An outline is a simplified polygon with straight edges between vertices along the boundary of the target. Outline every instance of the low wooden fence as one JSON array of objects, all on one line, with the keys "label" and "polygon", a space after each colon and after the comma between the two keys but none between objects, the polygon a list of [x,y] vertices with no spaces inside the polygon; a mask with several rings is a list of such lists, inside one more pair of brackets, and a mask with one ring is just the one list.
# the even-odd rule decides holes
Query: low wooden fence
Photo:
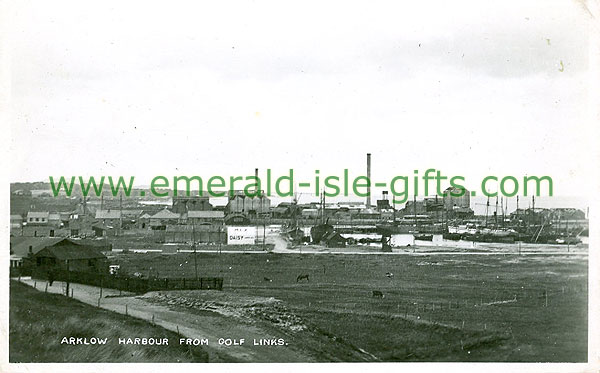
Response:
[{"label": "low wooden fence", "polygon": [[[154,278],[146,279],[88,272],[78,272],[62,270],[54,270],[52,274],[54,281],[62,281],[115,289],[135,293],[144,293],[149,291],[168,290],[222,290],[223,286],[223,278],[217,277],[185,278]],[[31,278],[43,280],[48,280],[50,272],[47,270],[34,270]]]}]

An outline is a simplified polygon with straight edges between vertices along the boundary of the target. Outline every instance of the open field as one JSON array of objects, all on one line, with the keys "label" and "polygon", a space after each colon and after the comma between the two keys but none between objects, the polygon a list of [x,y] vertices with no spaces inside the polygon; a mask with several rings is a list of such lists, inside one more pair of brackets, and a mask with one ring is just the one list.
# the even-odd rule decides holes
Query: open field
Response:
[{"label": "open field", "polygon": [[[523,361],[582,362],[587,360],[587,255],[419,255],[263,254],[227,254],[197,253],[198,275],[203,276],[221,276],[225,278],[223,295],[231,299],[246,297],[275,298],[291,318],[336,341],[345,341],[383,361]],[[180,253],[171,255],[151,254],[118,254],[111,260],[121,265],[121,271],[149,273],[151,269],[159,269],[161,277],[194,277],[194,254]],[[189,298],[206,303],[208,293],[196,292],[171,292],[171,296]],[[258,308],[264,318],[279,314],[279,309],[266,305]],[[309,280],[295,281],[299,274],[309,274]],[[372,297],[373,290],[380,290],[385,297]],[[215,312],[214,300],[212,307],[200,309]],[[354,357],[343,358],[338,355],[337,359],[352,361]],[[282,323],[278,315],[272,323]],[[217,307],[228,302],[216,301]],[[387,272],[394,273],[393,277],[386,276]]]},{"label": "open field", "polygon": [[[208,362],[208,355],[201,347],[173,345],[166,346],[147,346],[118,344],[118,338],[122,337],[157,338],[155,339],[169,338],[171,342],[177,341],[177,334],[139,319],[100,309],[60,295],[42,293],[16,281],[10,281],[10,328],[9,359],[11,363],[44,362]],[[108,338],[107,343],[103,345],[75,345],[61,344],[62,337],[88,338]]]}]

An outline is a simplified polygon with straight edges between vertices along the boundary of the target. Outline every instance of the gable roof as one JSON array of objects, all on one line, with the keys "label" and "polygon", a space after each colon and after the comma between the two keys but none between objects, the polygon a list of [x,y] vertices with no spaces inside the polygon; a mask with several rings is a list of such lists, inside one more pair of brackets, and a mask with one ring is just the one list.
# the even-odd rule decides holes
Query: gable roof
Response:
[{"label": "gable roof", "polygon": [[223,211],[217,211],[211,210],[213,211],[188,211],[187,216],[189,218],[224,218],[225,215]]},{"label": "gable roof", "polygon": [[58,244],[59,242],[67,240],[66,238],[56,237],[10,237],[11,250],[15,256],[27,257],[29,253],[29,247],[32,246],[32,253],[34,254],[38,252],[46,247]]},{"label": "gable roof", "polygon": [[106,256],[94,248],[84,245],[80,245],[68,240],[65,244],[50,246],[41,250],[33,256],[40,257],[53,257],[59,260],[86,259],[99,259],[106,258]]},{"label": "gable roof", "polygon": [[143,211],[142,209],[132,209],[130,210],[123,210],[122,212],[123,216],[132,217],[137,217],[141,215]]},{"label": "gable roof", "polygon": [[174,213],[166,209],[164,209],[151,216],[152,219],[178,219],[180,218],[180,214]]},{"label": "gable roof", "polygon": [[121,218],[121,214],[119,210],[112,210],[108,209],[110,210],[97,210],[95,216],[96,219],[117,219]]}]

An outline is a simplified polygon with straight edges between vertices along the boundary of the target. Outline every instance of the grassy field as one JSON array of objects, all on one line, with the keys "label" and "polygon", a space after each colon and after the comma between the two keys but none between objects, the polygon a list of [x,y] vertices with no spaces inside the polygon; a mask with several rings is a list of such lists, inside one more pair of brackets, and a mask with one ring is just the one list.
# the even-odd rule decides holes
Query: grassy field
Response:
[{"label": "grassy field", "polygon": [[[282,300],[292,310],[315,328],[344,339],[385,361],[443,361],[582,362],[587,360],[587,256],[447,255],[416,256],[398,255],[268,254],[216,254],[198,253],[197,258],[199,276],[223,276],[225,291],[233,294],[272,297]],[[126,254],[115,258],[125,272],[145,272],[152,268],[161,268],[161,277],[195,276],[193,254]],[[309,274],[310,281],[295,282],[299,274]],[[381,290],[385,298],[372,297],[372,290]],[[387,271],[395,274],[390,279],[386,275]],[[423,323],[428,327],[414,327]]]},{"label": "grassy field", "polygon": [[[189,347],[179,346],[177,334],[144,321],[93,307],[60,295],[44,294],[25,285],[11,280],[10,284],[9,361],[13,363],[44,362],[208,362],[208,354],[199,347]],[[118,337],[161,338],[169,338],[170,346],[147,346],[118,344]],[[61,344],[62,337],[91,338],[108,338],[106,345],[73,345]]]}]

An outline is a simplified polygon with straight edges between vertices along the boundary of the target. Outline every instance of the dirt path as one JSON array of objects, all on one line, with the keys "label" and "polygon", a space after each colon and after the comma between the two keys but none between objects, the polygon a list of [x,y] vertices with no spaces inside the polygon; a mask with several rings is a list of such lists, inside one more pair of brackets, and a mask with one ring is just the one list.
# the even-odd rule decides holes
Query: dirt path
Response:
[{"label": "dirt path", "polygon": [[[150,321],[172,331],[178,332],[183,336],[188,338],[209,339],[209,346],[202,346],[208,351],[211,362],[311,362],[316,360],[312,357],[301,352],[302,346],[295,346],[291,343],[286,346],[253,346],[253,339],[285,338],[285,334],[275,332],[272,327],[268,329],[257,325],[251,325],[211,312],[193,313],[175,310],[167,306],[149,302],[132,294],[122,293],[113,289],[102,289],[102,298],[100,298],[100,288],[81,284],[71,284],[70,288],[73,292],[73,298],[85,303],[120,313]],[[39,290],[57,294],[65,294],[66,283],[57,281],[51,286],[46,287],[47,282],[23,277],[22,282]],[[219,338],[244,339],[244,345],[232,346],[218,345]],[[137,336],[121,336],[125,338],[134,338]],[[170,343],[179,343],[179,341],[170,341]]]}]

